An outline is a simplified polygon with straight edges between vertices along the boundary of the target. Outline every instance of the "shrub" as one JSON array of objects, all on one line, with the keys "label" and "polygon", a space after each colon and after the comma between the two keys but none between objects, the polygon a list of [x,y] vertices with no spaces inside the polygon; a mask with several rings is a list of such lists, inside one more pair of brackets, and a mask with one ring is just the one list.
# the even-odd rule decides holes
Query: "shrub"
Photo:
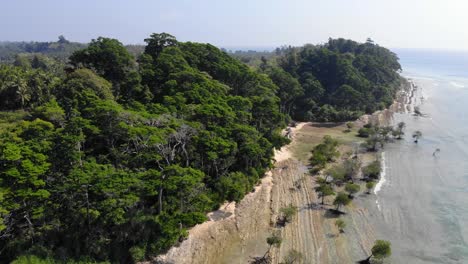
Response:
[{"label": "shrub", "polygon": [[129,252],[131,256],[133,261],[136,262],[143,261],[145,258],[146,250],[146,246],[134,246],[129,249]]},{"label": "shrub", "polygon": [[327,135],[327,136],[324,137],[323,142],[315,147],[312,151],[312,156],[310,160],[311,164],[314,168],[315,170],[319,170],[324,168],[327,162],[332,162],[335,158],[339,157],[339,152],[337,149],[338,145],[339,145],[338,141]]},{"label": "shrub", "polygon": [[380,161],[376,160],[363,168],[362,171],[363,174],[365,178],[377,179],[380,177],[381,167]]}]

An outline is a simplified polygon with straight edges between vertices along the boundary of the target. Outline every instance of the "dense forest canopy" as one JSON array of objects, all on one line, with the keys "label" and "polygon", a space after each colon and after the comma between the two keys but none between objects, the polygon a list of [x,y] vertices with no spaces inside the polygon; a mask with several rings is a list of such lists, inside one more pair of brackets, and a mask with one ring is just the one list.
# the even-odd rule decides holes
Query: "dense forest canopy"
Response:
[{"label": "dense forest canopy", "polygon": [[291,117],[298,120],[344,120],[385,106],[392,100],[399,83],[397,71],[400,67],[395,54],[370,42],[362,44],[345,40],[332,40],[326,45],[282,49],[252,68],[212,45],[178,41],[170,34],[162,33],[149,36],[143,51],[139,46],[125,47],[119,40],[100,37],[70,54],[64,62],[46,53],[24,54],[24,50],[17,51],[12,60],[0,66],[0,262],[7,262],[28,254],[47,260],[106,261],[124,263],[136,262],[162,252],[186,237],[188,228],[206,220],[206,214],[224,201],[238,201],[251,190],[271,164],[273,150],[288,142],[280,133]]},{"label": "dense forest canopy", "polygon": [[342,39],[330,39],[327,43],[320,45],[306,45],[302,47],[284,47],[278,48],[268,56],[261,53],[250,52],[248,53],[238,52],[231,54],[268,75],[280,89],[279,95],[282,103],[282,111],[297,120],[332,121],[344,121],[357,118],[363,114],[383,109],[391,104],[401,81],[398,72],[401,68],[397,55],[387,49],[376,44],[370,39],[363,43]]}]

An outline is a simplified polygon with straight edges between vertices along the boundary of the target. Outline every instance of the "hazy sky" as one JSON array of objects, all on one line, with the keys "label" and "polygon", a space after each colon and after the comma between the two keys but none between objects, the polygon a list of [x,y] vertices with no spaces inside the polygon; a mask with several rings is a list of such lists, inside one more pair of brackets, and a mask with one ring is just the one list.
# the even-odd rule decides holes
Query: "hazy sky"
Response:
[{"label": "hazy sky", "polygon": [[364,42],[367,37],[373,38],[379,44],[390,47],[463,49],[468,51],[468,0],[462,0],[228,0],[76,0],[0,0],[0,40],[30,40],[45,41],[54,40],[61,34],[74,41],[87,42],[99,36],[103,36],[117,38],[125,43],[143,43],[143,39],[153,32],[168,32],[185,41],[209,42],[219,46],[230,47],[242,46],[253,47],[269,47],[287,44],[294,45],[325,42],[329,37],[344,37]]}]

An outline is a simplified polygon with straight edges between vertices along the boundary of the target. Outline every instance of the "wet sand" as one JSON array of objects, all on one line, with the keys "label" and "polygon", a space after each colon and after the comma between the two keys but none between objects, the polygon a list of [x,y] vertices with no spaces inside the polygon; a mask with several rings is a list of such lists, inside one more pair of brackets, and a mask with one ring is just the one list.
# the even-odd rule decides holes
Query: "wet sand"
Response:
[{"label": "wet sand", "polygon": [[[415,80],[419,88],[414,97],[416,99],[412,107],[419,106],[425,117],[416,117],[409,112],[395,115],[394,122],[404,121],[407,125],[405,138],[385,148],[386,180],[376,197],[379,207],[371,201],[363,200],[362,205],[369,209],[369,221],[376,228],[378,237],[392,242],[393,253],[390,262],[395,263],[413,263],[417,264],[436,263],[468,263],[468,246],[465,241],[468,237],[468,167],[465,162],[468,157],[468,145],[464,139],[468,134],[468,127],[461,116],[467,108],[468,95],[458,87],[450,86],[450,82],[429,80]],[[423,132],[423,138],[415,145],[410,134],[417,129]],[[433,155],[436,148],[441,148],[440,154]]]}]

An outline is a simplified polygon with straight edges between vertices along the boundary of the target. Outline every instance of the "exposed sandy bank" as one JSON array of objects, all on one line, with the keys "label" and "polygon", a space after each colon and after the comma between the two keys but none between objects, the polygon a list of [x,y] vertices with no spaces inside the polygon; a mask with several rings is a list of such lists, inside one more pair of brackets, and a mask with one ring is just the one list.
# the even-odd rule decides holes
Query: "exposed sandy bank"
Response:
[{"label": "exposed sandy bank", "polygon": [[[179,264],[190,263],[247,263],[251,256],[263,255],[267,248],[266,243],[258,243],[258,241],[265,241],[269,235],[271,223],[271,211],[270,204],[273,202],[271,197],[273,184],[273,175],[277,173],[276,168],[266,174],[259,185],[255,187],[254,191],[246,195],[242,201],[237,205],[235,202],[223,204],[218,211],[208,214],[210,220],[194,227],[190,230],[188,238],[182,242],[180,246],[171,248],[165,255],[159,255],[152,263],[175,263]],[[274,160],[276,161],[276,166],[292,157],[289,146],[285,146],[280,150],[275,150]],[[290,128],[292,139],[294,142],[295,133],[303,127],[306,123],[300,123],[295,126]],[[213,215],[226,217],[220,217],[212,218]]]},{"label": "exposed sandy bank", "polygon": [[[366,257],[376,237],[374,228],[369,222],[369,211],[360,204],[359,199],[375,199],[366,194],[358,195],[354,204],[346,209],[348,213],[343,217],[347,224],[346,233],[340,235],[335,225],[336,217],[328,212],[330,205],[321,206],[314,191],[315,178],[311,177],[304,165],[313,146],[319,142],[323,136],[329,134],[340,139],[344,144],[343,153],[350,150],[360,139],[355,138],[354,133],[343,133],[345,124],[300,123],[295,127],[290,128],[292,143],[275,152],[275,168],[268,172],[253,192],[248,194],[239,204],[226,203],[217,211],[209,214],[210,220],[191,229],[188,237],[180,246],[171,248],[166,254],[158,257],[152,263],[198,264],[247,263],[255,256],[262,256],[267,250],[266,238],[273,232],[280,231],[283,241],[281,247],[271,251],[272,263],[279,263],[290,249],[299,250],[304,256],[303,263],[352,263]],[[387,110],[364,116],[355,122],[357,129],[369,121],[381,125],[391,125],[392,115],[394,111],[412,111],[407,106],[411,100],[408,96],[412,94],[410,84],[406,84],[392,106]],[[299,208],[299,214],[285,228],[276,228],[275,224],[280,208],[293,204]],[[362,154],[360,158],[365,165],[375,159],[373,154]],[[326,204],[332,204],[331,198]]]}]

